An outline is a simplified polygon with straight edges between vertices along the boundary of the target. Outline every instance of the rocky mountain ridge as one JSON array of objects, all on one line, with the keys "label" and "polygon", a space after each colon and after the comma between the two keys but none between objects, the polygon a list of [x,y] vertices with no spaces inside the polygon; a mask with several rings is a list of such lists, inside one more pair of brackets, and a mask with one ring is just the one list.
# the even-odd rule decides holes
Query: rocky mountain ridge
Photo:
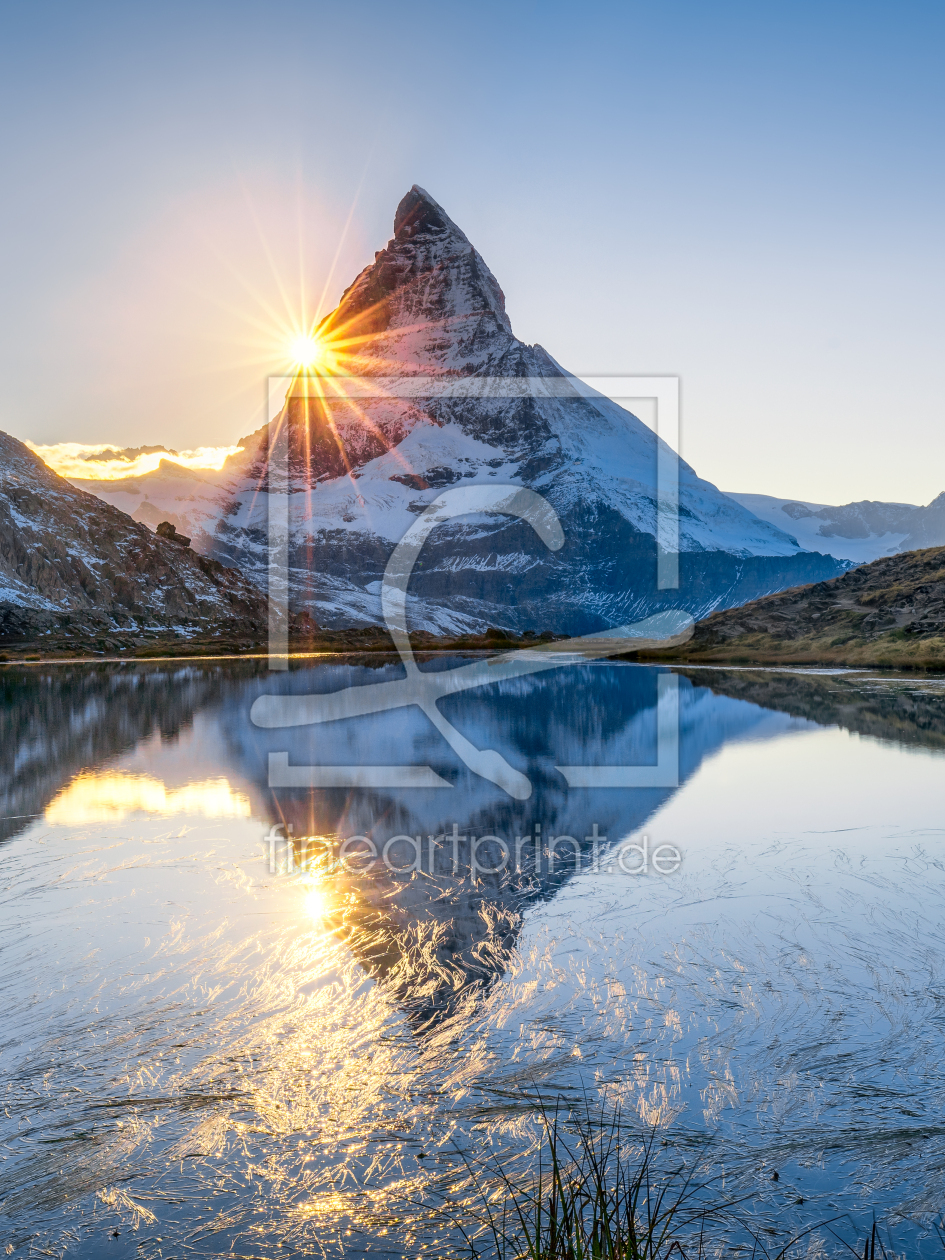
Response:
[{"label": "rocky mountain ridge", "polygon": [[238,572],[169,538],[162,538],[111,505],[75,487],[48,468],[31,450],[10,436],[0,433],[0,643],[14,644],[48,635],[82,641],[116,632],[141,633],[168,631],[185,637],[194,631],[227,630],[265,625],[267,607],[257,588]]},{"label": "rocky mountain ridge", "polygon": [[945,491],[925,506],[894,502],[863,500],[835,506],[763,495],[728,492],[729,496],[766,521],[788,531],[807,549],[825,548],[839,558],[863,564],[890,554],[945,544]]}]

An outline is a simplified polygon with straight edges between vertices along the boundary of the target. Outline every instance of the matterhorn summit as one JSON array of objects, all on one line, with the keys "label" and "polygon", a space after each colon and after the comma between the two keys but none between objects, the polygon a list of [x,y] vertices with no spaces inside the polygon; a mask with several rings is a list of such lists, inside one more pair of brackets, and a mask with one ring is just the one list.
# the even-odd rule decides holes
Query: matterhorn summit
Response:
[{"label": "matterhorn summit", "polygon": [[404,370],[420,373],[452,371],[467,374],[488,370],[496,376],[503,355],[518,344],[512,332],[501,287],[465,235],[428,194],[415,185],[399,204],[394,222],[394,237],[346,291],[336,311],[322,323],[321,330],[344,329],[345,337],[366,339],[360,348],[366,360],[373,360],[384,370],[390,362],[402,363]]},{"label": "matterhorn summit", "polygon": [[[679,587],[660,591],[657,581],[657,435],[633,414],[576,382],[541,346],[519,342],[511,328],[501,287],[468,238],[429,194],[415,185],[397,207],[392,238],[355,280],[316,331],[325,356],[313,374],[298,376],[274,425],[285,428],[288,450],[290,600],[326,627],[380,623],[380,584],[390,553],[420,514],[449,487],[491,485],[530,488],[549,502],[561,523],[565,544],[551,552],[526,523],[513,517],[480,514],[445,522],[432,532],[410,581],[409,622],[414,629],[453,633],[497,627],[575,635],[620,625],[666,608],[682,608],[696,617],[793,585],[833,577],[846,567],[829,556],[802,550],[794,537],[754,515],[679,462]],[[269,426],[243,441],[244,452],[223,475],[230,480],[215,520],[205,520],[194,544],[266,585]],[[345,396],[352,381],[362,396]]]}]

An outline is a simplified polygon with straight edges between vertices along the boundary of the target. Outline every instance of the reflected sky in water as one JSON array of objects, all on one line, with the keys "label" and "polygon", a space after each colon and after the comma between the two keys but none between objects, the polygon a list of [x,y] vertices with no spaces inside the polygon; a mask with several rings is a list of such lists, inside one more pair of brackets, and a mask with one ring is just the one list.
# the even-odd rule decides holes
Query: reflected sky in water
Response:
[{"label": "reflected sky in water", "polygon": [[[277,1245],[302,1254],[456,1254],[436,1206],[464,1192],[465,1162],[498,1152],[507,1168],[527,1170],[538,1132],[533,1097],[616,1102],[639,1129],[659,1125],[672,1150],[748,1196],[757,1222],[790,1230],[844,1211],[862,1224],[876,1211],[920,1254],[924,1221],[941,1209],[945,1143],[945,1070],[940,1066],[945,997],[942,683],[886,677],[702,670],[680,678],[680,787],[569,790],[555,764],[648,764],[656,760],[656,670],[599,662],[493,685],[443,703],[448,718],[481,748],[494,747],[533,782],[532,798],[519,802],[471,773],[416,710],[285,732],[258,730],[247,717],[254,697],[273,690],[320,691],[397,675],[398,666],[333,662],[299,666],[275,682],[259,662],[10,669],[3,673],[0,921],[3,1089],[1,1234],[21,1253],[151,1256],[272,1254]],[[466,850],[439,849],[420,872],[314,867],[305,874],[271,873],[267,832],[280,822],[300,836],[448,834],[454,821],[463,834],[587,836],[595,823],[608,842],[598,866],[543,862],[471,881]],[[292,764],[429,764],[452,788],[402,791],[269,789],[270,752],[288,751]],[[620,844],[676,845],[683,859],[674,875],[621,873]]]}]

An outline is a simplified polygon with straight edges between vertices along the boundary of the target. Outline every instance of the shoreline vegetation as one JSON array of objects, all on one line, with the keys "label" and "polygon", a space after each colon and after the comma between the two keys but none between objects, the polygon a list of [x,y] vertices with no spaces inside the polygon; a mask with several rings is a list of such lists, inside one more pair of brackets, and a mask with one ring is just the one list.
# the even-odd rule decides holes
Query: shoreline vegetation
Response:
[{"label": "shoreline vegetation", "polygon": [[[820,636],[786,640],[763,634],[748,635],[733,642],[708,643],[701,632],[702,622],[690,642],[676,649],[624,652],[607,659],[643,664],[659,664],[687,670],[694,667],[723,668],[840,668],[945,673],[945,633],[912,640],[895,630],[871,640],[854,639],[842,650]],[[158,635],[146,640],[116,633],[94,637],[59,637],[5,645],[0,641],[0,665],[135,662],[175,659],[269,659],[265,636],[246,638],[208,634]],[[438,636],[421,632],[410,635],[413,649],[418,658],[459,652],[495,655],[556,642],[566,643],[568,637],[547,633],[518,636],[495,629],[480,635]],[[399,657],[392,640],[381,627],[331,631],[289,641],[289,659],[329,656]]]},{"label": "shoreline vegetation", "polygon": [[[706,644],[698,623],[695,637],[684,646],[664,651],[653,650],[618,653],[606,659],[683,668],[838,668],[945,673],[945,633],[912,641],[894,631],[870,640],[853,640],[844,651],[820,635],[785,641],[771,635],[755,634],[738,639],[737,644],[723,642]],[[234,636],[195,634],[189,637],[162,635],[143,640],[111,632],[99,637],[81,637],[0,645],[0,665],[132,662],[177,659],[268,659],[266,640],[261,635],[249,640]],[[496,655],[554,642],[566,642],[568,637],[550,634],[532,635],[492,631],[479,635],[437,636],[421,632],[410,635],[414,653],[419,658],[459,652]],[[392,640],[381,627],[325,632],[306,639],[290,640],[287,656],[291,659],[328,656],[399,657]]]},{"label": "shoreline vegetation", "polygon": [[[268,654],[265,631],[249,632],[244,636],[195,632],[191,634],[170,634],[164,631],[146,638],[122,632],[109,632],[94,636],[56,634],[5,644],[0,636],[0,663],[130,660],[205,657],[267,658]],[[397,656],[397,649],[385,628],[377,626],[363,628],[290,634],[288,648],[289,657],[356,654]],[[472,651],[483,652],[502,652],[564,640],[568,637],[545,632],[519,635],[491,628],[484,633],[453,636],[437,636],[424,632],[411,634],[412,648],[419,657],[434,652]]]},{"label": "shoreline vegetation", "polygon": [[[439,1213],[465,1240],[467,1246],[452,1253],[498,1260],[722,1260],[751,1256],[779,1260],[848,1255],[870,1260],[892,1260],[900,1254],[888,1222],[856,1221],[851,1214],[835,1208],[823,1217],[793,1186],[762,1158],[755,1169],[711,1173],[692,1147],[683,1157],[655,1128],[645,1131],[626,1123],[619,1110],[593,1109],[586,1100],[578,1115],[562,1099],[550,1108],[539,1098],[534,1106],[540,1125],[536,1166],[523,1175],[511,1171],[497,1152],[481,1162],[463,1159],[474,1193],[444,1206]],[[935,1243],[945,1247],[940,1221],[908,1222]]]},{"label": "shoreline vegetation", "polygon": [[844,648],[821,637],[812,635],[798,640],[784,641],[773,635],[747,636],[736,645],[719,644],[700,649],[701,645],[662,652],[643,652],[626,654],[620,658],[647,664],[662,664],[681,667],[758,668],[833,668],[933,672],[945,672],[945,633],[934,638],[910,642],[904,634],[891,633],[871,641],[852,641]]}]

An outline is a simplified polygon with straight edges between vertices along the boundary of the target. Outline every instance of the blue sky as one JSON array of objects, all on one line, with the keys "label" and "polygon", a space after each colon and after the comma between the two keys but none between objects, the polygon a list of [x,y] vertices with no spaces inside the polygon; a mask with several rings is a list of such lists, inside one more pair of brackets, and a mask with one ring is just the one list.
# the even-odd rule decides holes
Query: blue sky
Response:
[{"label": "blue sky", "polygon": [[945,487],[945,429],[939,372],[943,338],[943,7],[929,3],[432,4],[50,3],[9,1],[0,8],[0,429],[39,442],[163,443],[179,448],[230,443],[260,424],[266,374],[280,368],[280,319],[322,296],[329,305],[388,238],[395,204],[414,181],[426,187],[470,236],[504,287],[515,331],[578,373],[679,373],[684,385],[683,453],[701,474],[725,488],[839,502],[864,497],[925,502]]}]

